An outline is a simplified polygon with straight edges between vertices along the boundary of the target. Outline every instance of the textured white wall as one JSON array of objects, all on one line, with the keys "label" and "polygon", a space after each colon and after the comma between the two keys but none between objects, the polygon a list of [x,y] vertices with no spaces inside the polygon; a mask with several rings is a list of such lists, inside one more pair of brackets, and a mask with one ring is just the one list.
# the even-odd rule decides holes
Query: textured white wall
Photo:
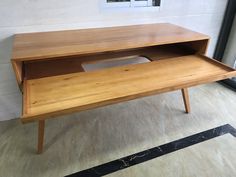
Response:
[{"label": "textured white wall", "polygon": [[102,9],[100,6],[100,0],[26,0],[1,0],[0,3],[0,120],[6,120],[19,117],[21,110],[21,96],[16,84],[13,72],[10,64],[12,41],[12,35],[16,33],[72,29],[127,25],[138,24],[164,22],[168,22],[183,26],[191,29],[200,32],[210,35],[212,38],[209,49],[208,55],[212,55],[223,17],[227,1],[228,0],[162,0],[161,8],[158,10],[151,9],[151,10],[138,9],[128,10],[112,10]]}]

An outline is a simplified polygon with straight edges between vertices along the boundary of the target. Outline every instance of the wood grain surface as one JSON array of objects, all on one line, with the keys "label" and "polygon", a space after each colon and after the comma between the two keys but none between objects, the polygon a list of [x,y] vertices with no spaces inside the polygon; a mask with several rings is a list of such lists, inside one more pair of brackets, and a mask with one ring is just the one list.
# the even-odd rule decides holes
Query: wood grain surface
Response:
[{"label": "wood grain surface", "polygon": [[164,23],[157,24],[151,24],[104,28],[85,29],[79,30],[75,30],[52,32],[31,33],[25,34],[16,34],[14,38],[13,54],[12,59],[20,61],[33,60],[57,57],[70,56],[76,55],[87,54],[128,49],[175,43],[202,40],[208,39],[210,38],[206,35],[189,30],[172,24]]},{"label": "wood grain surface", "polygon": [[156,61],[148,63],[111,68],[98,71],[88,72],[83,72],[43,78],[38,79],[26,80],[25,89],[24,106],[25,111],[22,117],[22,122],[27,122],[40,119],[46,119],[55,116],[94,108],[120,102],[159,93],[185,88],[192,86],[223,79],[229,77],[236,75],[236,71],[227,66],[201,55],[189,55],[191,56],[186,56]]}]

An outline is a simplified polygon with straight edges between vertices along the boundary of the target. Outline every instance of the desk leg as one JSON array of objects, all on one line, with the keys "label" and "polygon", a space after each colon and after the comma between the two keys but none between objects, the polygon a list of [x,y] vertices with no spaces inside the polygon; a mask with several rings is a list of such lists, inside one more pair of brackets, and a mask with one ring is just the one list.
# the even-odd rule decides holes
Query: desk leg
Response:
[{"label": "desk leg", "polygon": [[45,120],[39,120],[38,125],[38,154],[41,154],[43,151],[44,137],[45,122]]},{"label": "desk leg", "polygon": [[185,107],[185,109],[186,113],[190,113],[190,105],[189,96],[187,88],[185,88],[181,90],[182,92],[183,99]]}]

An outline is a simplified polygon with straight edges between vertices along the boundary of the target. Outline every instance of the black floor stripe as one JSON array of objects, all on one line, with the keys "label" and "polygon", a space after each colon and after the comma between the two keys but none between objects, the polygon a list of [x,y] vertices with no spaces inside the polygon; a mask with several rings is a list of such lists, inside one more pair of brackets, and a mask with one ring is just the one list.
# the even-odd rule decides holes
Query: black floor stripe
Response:
[{"label": "black floor stripe", "polygon": [[109,162],[92,168],[75,173],[67,176],[68,177],[98,177],[110,174],[123,169],[145,162],[150,160],[178,150],[197,144],[211,139],[217,137],[224,135],[229,133],[235,137],[236,137],[236,129],[231,126],[232,125],[227,124],[222,126],[221,126],[196,134],[171,142],[166,144],[143,151],[126,157]]}]

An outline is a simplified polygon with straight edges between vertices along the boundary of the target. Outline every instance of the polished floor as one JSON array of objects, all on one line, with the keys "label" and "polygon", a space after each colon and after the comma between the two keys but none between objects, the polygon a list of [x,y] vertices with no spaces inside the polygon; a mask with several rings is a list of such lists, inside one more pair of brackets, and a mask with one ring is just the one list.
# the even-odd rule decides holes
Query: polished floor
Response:
[{"label": "polished floor", "polygon": [[[9,177],[28,177],[34,176],[53,177],[64,176],[99,165],[154,147],[194,134],[226,124],[236,127],[236,92],[232,91],[217,83],[213,83],[196,87],[190,89],[191,106],[192,110],[191,114],[184,114],[184,107],[180,91],[149,97],[83,112],[63,117],[59,119],[47,120],[46,126],[45,152],[41,155],[36,155],[37,133],[37,124],[35,123],[22,125],[19,120],[15,120],[0,122],[0,176]],[[197,176],[206,177],[210,176],[219,177],[223,176],[230,177],[236,177],[236,138],[228,134],[203,142],[131,167],[108,175],[110,177],[137,177],[141,176],[150,177],[154,176],[193,177]]]},{"label": "polished floor", "polygon": [[236,173],[236,152],[235,154],[236,141],[235,137],[230,135],[226,135],[221,137],[214,139],[208,141],[191,147],[183,150],[178,151],[145,163],[132,167],[126,169],[115,173],[111,175],[107,175],[107,177],[142,177],[146,176],[150,174],[149,176],[164,177],[166,176],[177,177],[175,176],[184,177],[235,177]]}]

